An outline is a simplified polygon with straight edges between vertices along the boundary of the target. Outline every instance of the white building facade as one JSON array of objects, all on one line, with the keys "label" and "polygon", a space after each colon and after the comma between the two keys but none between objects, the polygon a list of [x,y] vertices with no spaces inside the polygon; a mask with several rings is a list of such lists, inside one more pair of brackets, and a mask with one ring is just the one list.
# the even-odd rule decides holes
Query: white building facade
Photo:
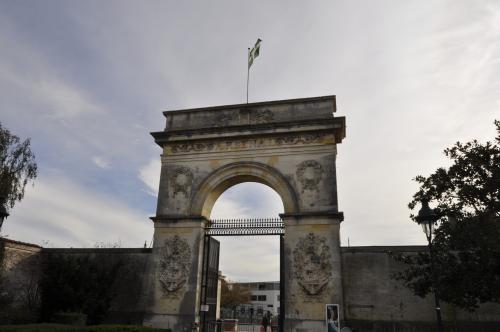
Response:
[{"label": "white building facade", "polygon": [[280,305],[280,281],[272,281],[268,282],[236,283],[243,287],[250,289],[251,293],[251,302],[247,304],[241,304],[236,308],[237,314],[236,316],[243,317],[248,317],[251,315],[255,317],[261,317],[264,313],[269,312],[274,316],[278,316]]}]

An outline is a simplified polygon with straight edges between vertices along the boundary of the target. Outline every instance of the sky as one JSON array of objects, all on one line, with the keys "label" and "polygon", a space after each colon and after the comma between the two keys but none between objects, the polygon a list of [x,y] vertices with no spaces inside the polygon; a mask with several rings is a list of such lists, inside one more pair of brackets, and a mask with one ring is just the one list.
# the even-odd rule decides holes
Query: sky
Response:
[{"label": "sky", "polygon": [[[233,104],[245,102],[247,51],[259,37],[263,40],[259,57],[255,60],[250,73],[250,102],[331,95],[337,95],[337,116],[346,116],[347,131],[345,140],[338,146],[337,167],[339,206],[346,216],[341,226],[341,244],[354,246],[424,244],[425,238],[419,227],[410,221],[407,205],[418,186],[411,179],[450,164],[441,152],[456,141],[493,140],[495,133],[493,120],[500,118],[500,3],[496,1],[431,1],[367,0],[331,1],[107,1],[0,0],[0,123],[21,138],[30,138],[40,173],[33,186],[28,186],[24,200],[16,205],[2,227],[2,236],[51,247],[87,247],[104,246],[139,247],[152,244],[153,226],[149,218],[155,214],[161,151],[148,133],[164,129],[164,110]],[[234,280],[276,280],[278,275],[278,238],[248,238],[244,240],[222,239],[222,272]],[[266,186],[245,183],[227,190],[217,202],[212,215],[220,217],[274,216],[283,209],[279,196]]]}]

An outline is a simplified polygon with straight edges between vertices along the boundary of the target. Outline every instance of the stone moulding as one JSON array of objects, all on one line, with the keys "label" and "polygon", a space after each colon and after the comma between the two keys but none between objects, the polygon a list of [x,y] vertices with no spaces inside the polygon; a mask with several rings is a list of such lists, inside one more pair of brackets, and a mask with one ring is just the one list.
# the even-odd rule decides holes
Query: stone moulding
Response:
[{"label": "stone moulding", "polygon": [[159,249],[159,281],[164,295],[166,296],[175,294],[187,283],[191,253],[190,247],[187,241],[177,235],[167,238],[164,242],[164,246]]},{"label": "stone moulding", "polygon": [[307,296],[320,296],[327,287],[330,279],[332,270],[330,248],[326,244],[326,238],[318,236],[310,232],[307,236],[299,238],[298,242],[293,252],[293,259],[294,275],[301,288]]},{"label": "stone moulding", "polygon": [[205,152],[218,152],[234,150],[248,149],[263,148],[275,146],[287,146],[325,143],[329,135],[332,140],[334,139],[333,134],[325,133],[312,133],[310,134],[304,134],[290,135],[275,137],[268,137],[230,140],[218,141],[171,143],[167,144],[166,149],[174,153]]}]

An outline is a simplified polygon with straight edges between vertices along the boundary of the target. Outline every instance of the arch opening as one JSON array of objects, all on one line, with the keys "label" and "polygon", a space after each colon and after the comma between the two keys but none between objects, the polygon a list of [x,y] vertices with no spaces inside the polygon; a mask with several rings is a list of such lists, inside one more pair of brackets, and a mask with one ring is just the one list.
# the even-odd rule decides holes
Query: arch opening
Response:
[{"label": "arch opening", "polygon": [[[225,165],[214,171],[206,177],[198,187],[189,209],[191,215],[200,215],[208,219],[257,219],[255,224],[259,226],[260,218],[278,218],[280,213],[296,213],[298,205],[294,190],[284,175],[272,167],[261,163],[244,161]],[[282,291],[284,238],[282,233],[273,233],[264,231],[263,235],[248,235],[243,232],[235,236],[226,233],[221,236],[214,234],[205,236],[205,243],[219,242],[214,244],[220,264],[218,269],[232,281],[246,283],[247,287],[258,284],[267,287],[271,287],[270,292],[264,300],[252,291],[250,306],[257,312],[263,313],[263,305],[267,308],[266,312],[277,316],[282,307],[280,297]],[[240,318],[248,321],[253,325],[255,318],[245,313]],[[211,261],[211,248],[207,253],[207,262]],[[234,309],[230,316],[234,318],[236,313]],[[231,224],[233,221],[217,221]],[[266,221],[260,224],[266,227]],[[247,220],[248,224],[255,220]],[[226,316],[221,312],[221,317]]]},{"label": "arch opening", "polygon": [[201,184],[192,202],[190,209],[191,215],[200,215],[206,218],[210,218],[212,209],[217,200],[225,191],[234,186],[242,183],[249,182],[259,183],[268,186],[278,194],[282,201],[284,213],[294,213],[298,212],[298,206],[296,196],[291,186],[283,175],[272,167],[264,164],[253,162],[239,162],[224,166],[210,174]]},{"label": "arch opening", "polygon": [[252,218],[266,218],[275,217],[284,212],[284,207],[281,198],[277,192],[267,185],[256,182],[243,182],[232,186],[225,190],[216,200],[211,210],[210,219],[216,219],[239,218],[243,219]]},{"label": "arch opening", "polygon": [[[278,236],[218,236],[214,236],[220,243],[220,269],[227,279],[233,282],[280,282],[280,244]],[[244,219],[277,218],[284,210],[284,206],[280,196],[275,190],[264,184],[255,182],[244,182],[233,185],[220,194],[211,211],[210,219]],[[277,299],[272,313],[277,314]],[[260,304],[254,303],[256,307]]]}]

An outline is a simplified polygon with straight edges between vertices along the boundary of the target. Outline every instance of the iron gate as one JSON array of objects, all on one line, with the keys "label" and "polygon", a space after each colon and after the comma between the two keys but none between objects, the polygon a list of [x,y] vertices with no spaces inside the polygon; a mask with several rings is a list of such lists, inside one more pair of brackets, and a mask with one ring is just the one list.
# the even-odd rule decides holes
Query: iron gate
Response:
[{"label": "iron gate", "polygon": [[[202,332],[213,332],[224,331],[224,322],[216,322],[217,291],[220,243],[212,237],[214,236],[268,236],[272,235],[280,237],[280,306],[279,310],[277,331],[284,332],[284,316],[285,308],[284,275],[284,224],[281,218],[265,218],[263,219],[222,219],[210,220],[205,229],[202,287],[202,298],[200,311]],[[253,324],[238,324],[239,331],[259,331]]]},{"label": "iron gate", "polygon": [[200,308],[201,317],[202,321],[201,320],[202,331],[211,331],[208,327],[208,323],[216,319],[217,302],[218,282],[220,243],[210,236],[205,236],[204,241],[203,271],[201,293],[202,303],[205,307]]}]

